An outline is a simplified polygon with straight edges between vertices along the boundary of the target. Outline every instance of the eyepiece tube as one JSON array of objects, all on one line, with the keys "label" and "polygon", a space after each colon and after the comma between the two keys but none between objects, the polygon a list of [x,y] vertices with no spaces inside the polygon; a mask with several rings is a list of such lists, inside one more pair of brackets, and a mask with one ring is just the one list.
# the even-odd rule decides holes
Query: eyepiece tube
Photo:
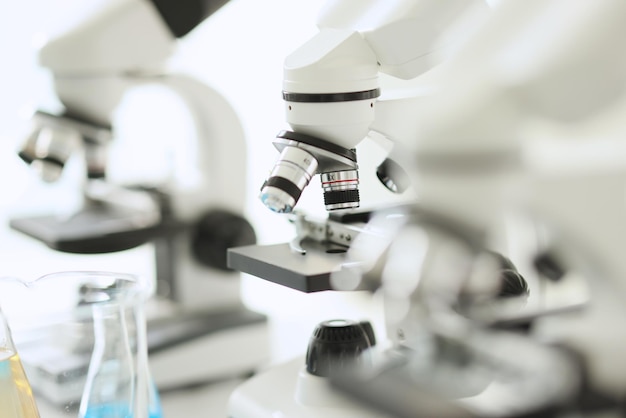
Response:
[{"label": "eyepiece tube", "polygon": [[288,213],[292,211],[298,201],[303,190],[309,183],[311,179],[316,172],[318,165],[317,159],[307,152],[300,148],[292,146],[286,146],[282,151],[270,175],[261,188],[260,198],[264,205],[274,212],[283,213]]}]

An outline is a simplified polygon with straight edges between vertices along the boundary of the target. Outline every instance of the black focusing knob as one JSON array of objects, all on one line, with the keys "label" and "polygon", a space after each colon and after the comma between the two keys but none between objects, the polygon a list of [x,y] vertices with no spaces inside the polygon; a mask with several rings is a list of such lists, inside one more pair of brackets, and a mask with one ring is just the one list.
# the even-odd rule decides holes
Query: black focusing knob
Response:
[{"label": "black focusing knob", "polygon": [[306,355],[306,367],[308,372],[314,375],[325,377],[334,374],[363,362],[363,352],[372,346],[373,335],[371,326],[368,322],[360,323],[347,320],[329,320],[318,324],[313,333],[309,343]]},{"label": "black focusing knob", "polygon": [[501,268],[500,272],[501,288],[498,296],[506,298],[508,297],[529,296],[529,287],[527,282],[519,272],[511,260],[501,254],[494,251],[487,251],[491,254],[495,256],[498,260]]},{"label": "black focusing knob", "polygon": [[192,251],[195,258],[198,262],[206,266],[215,268],[226,271],[230,270],[227,265],[227,251],[229,248],[246,245],[251,245],[256,243],[256,235],[254,230],[250,223],[240,215],[223,210],[215,209],[207,212],[196,223],[192,236]]},{"label": "black focusing knob", "polygon": [[325,205],[332,205],[350,203],[359,203],[360,201],[359,190],[334,190],[329,191],[324,191],[324,201]]},{"label": "black focusing knob", "polygon": [[395,193],[403,193],[412,184],[408,174],[400,165],[390,158],[386,158],[376,169],[376,175],[383,185],[391,191]]}]

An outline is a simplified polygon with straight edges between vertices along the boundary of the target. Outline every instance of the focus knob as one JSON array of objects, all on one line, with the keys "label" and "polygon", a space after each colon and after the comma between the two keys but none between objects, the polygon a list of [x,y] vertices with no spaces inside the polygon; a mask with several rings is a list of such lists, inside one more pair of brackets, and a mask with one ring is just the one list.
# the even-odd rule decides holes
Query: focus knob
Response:
[{"label": "focus knob", "polygon": [[230,270],[227,265],[227,252],[228,248],[247,245],[251,245],[256,243],[256,235],[254,230],[250,223],[244,218],[237,214],[222,210],[211,210],[202,216],[195,226],[192,238],[192,250],[196,260],[206,266],[215,268],[226,271]]},{"label": "focus knob", "polygon": [[367,322],[359,323],[346,320],[329,320],[318,324],[313,333],[309,343],[306,355],[306,370],[313,375],[325,377],[335,373],[339,373],[344,369],[353,367],[364,361],[363,353],[373,345],[374,340],[371,325]]}]

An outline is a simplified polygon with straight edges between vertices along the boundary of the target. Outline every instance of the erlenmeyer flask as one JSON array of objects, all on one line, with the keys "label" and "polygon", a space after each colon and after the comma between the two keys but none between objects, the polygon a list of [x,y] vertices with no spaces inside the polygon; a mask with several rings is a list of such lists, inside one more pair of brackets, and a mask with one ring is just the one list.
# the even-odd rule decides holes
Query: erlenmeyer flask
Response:
[{"label": "erlenmeyer flask", "polygon": [[72,272],[84,276],[81,280],[81,304],[84,309],[91,309],[94,329],[94,347],[80,407],[79,418],[161,418],[162,414],[157,392],[149,371],[147,355],[145,320],[143,312],[143,303],[149,295],[145,287],[140,284],[136,276],[126,274],[102,272]]},{"label": "erlenmeyer flask", "polygon": [[5,317],[0,309],[0,418],[39,418],[39,412],[29,383],[26,376],[20,359],[12,339],[11,333]]}]

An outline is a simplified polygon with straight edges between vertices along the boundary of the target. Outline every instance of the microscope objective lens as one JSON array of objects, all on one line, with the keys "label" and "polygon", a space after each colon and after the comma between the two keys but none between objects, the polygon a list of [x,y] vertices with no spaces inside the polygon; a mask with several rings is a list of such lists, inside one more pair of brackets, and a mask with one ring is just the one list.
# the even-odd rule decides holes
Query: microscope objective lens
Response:
[{"label": "microscope objective lens", "polygon": [[275,194],[270,192],[265,192],[261,194],[260,198],[262,202],[266,207],[274,212],[279,213],[289,213],[292,211],[293,207],[285,202],[285,201]]}]

